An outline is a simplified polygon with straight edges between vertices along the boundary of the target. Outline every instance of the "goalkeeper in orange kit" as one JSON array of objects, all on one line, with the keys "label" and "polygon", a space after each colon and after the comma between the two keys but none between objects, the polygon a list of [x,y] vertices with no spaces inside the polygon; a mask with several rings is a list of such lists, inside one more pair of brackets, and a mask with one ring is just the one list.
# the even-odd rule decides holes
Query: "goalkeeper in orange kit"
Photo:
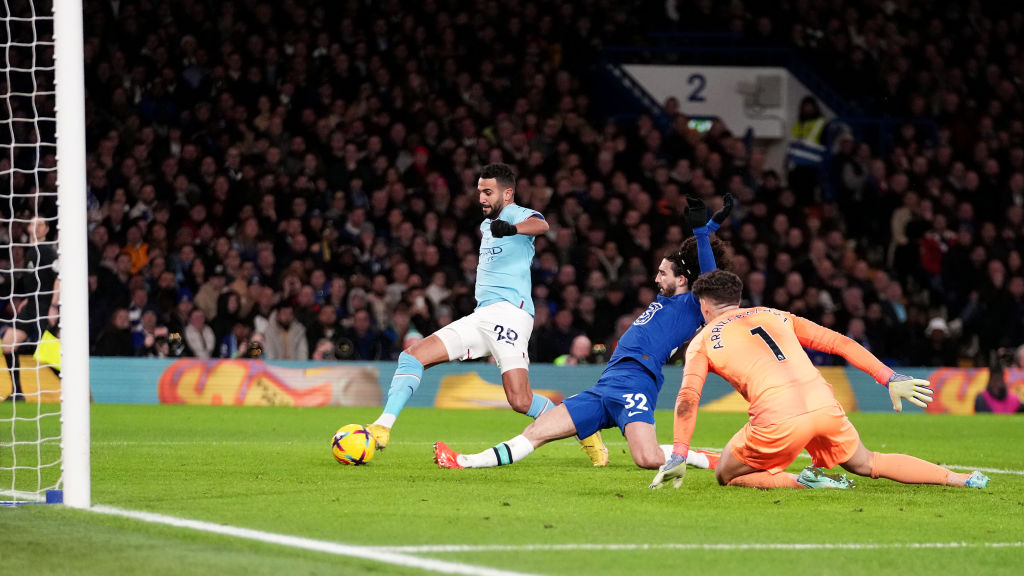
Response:
[{"label": "goalkeeper in orange kit", "polygon": [[[871,452],[862,443],[857,432],[833,394],[831,386],[809,360],[804,347],[842,356],[852,365],[873,376],[877,382],[888,388],[895,412],[901,412],[903,399],[924,408],[932,399],[928,382],[895,373],[859,344],[845,336],[790,313],[766,307],[739,308],[743,282],[734,274],[719,269],[699,277],[691,288],[707,324],[687,349],[682,385],[676,401],[673,454],[656,476],[650,488],[658,488],[671,481],[678,489],[685,474],[685,458],[696,422],[697,408],[707,374],[712,371],[723,377],[749,402],[749,422],[733,436],[725,448],[716,470],[716,478],[721,485],[767,488],[853,488],[847,477],[827,474],[821,470],[839,465],[855,474],[913,484],[931,484],[984,488],[990,480],[980,472],[959,473],[908,455]],[[810,453],[813,463],[799,474],[783,472],[805,448]]]}]

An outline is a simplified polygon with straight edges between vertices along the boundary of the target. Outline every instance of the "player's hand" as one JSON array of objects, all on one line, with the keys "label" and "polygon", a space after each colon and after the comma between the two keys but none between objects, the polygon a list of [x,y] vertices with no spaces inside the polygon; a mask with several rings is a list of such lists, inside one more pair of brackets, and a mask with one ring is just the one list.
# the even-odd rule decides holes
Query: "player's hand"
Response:
[{"label": "player's hand", "polygon": [[932,402],[934,393],[930,386],[930,382],[894,372],[890,377],[887,384],[894,411],[902,413],[902,400],[904,399],[922,408],[926,408],[928,403]]},{"label": "player's hand", "polygon": [[490,229],[493,237],[498,238],[508,236],[517,235],[517,228],[512,224],[503,220],[492,220]]},{"label": "player's hand", "polygon": [[726,192],[723,197],[723,207],[717,211],[712,215],[711,220],[720,226],[729,216],[734,206],[734,196],[730,193]]},{"label": "player's hand", "polygon": [[704,203],[701,199],[687,195],[687,206],[684,213],[685,220],[692,230],[705,227],[707,222],[707,211]]},{"label": "player's hand", "polygon": [[686,474],[686,459],[683,455],[672,453],[666,463],[660,467],[649,488],[652,489],[661,489],[670,479],[674,488],[678,489],[682,484]]}]

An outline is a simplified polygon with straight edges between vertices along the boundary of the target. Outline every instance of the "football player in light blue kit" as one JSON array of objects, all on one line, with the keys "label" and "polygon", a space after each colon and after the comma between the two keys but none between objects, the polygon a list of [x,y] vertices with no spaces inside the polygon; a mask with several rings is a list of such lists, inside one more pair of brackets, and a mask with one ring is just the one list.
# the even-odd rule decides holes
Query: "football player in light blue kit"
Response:
[{"label": "football player in light blue kit", "polygon": [[[478,304],[473,313],[440,329],[425,339],[409,347],[400,354],[382,415],[367,427],[376,440],[378,448],[385,448],[390,439],[390,432],[399,414],[420,383],[424,370],[439,363],[493,356],[500,370],[506,398],[513,409],[535,418],[554,407],[548,398],[532,392],[528,376],[528,343],[532,333],[534,312],[530,267],[535,254],[534,237],[547,232],[549,225],[540,213],[514,203],[515,177],[511,168],[504,164],[490,164],[482,169],[478,182],[479,200],[485,218],[480,228],[482,236],[478,263],[475,295]],[[582,443],[595,465],[607,464],[607,451],[598,435]]]},{"label": "football player in light blue kit", "polygon": [[[665,256],[659,266],[655,280],[659,288],[658,296],[622,336],[599,380],[594,386],[565,400],[563,404],[543,415],[525,429],[521,435],[478,454],[467,455],[455,452],[443,442],[435,442],[435,461],[441,468],[475,468],[505,465],[521,460],[545,443],[574,435],[585,437],[602,429],[618,426],[627,440],[634,462],[642,468],[655,469],[666,463],[666,451],[657,442],[654,415],[655,404],[663,382],[662,368],[677,349],[693,337],[704,321],[699,303],[690,292],[690,285],[701,273],[716,269],[716,260],[727,266],[721,241],[711,242],[710,233],[718,229],[732,209],[733,199],[727,194],[722,208],[705,224],[706,212],[702,203],[691,199],[686,215],[695,236],[688,238],[679,249]],[[688,455],[687,461],[699,461],[703,455]]]}]

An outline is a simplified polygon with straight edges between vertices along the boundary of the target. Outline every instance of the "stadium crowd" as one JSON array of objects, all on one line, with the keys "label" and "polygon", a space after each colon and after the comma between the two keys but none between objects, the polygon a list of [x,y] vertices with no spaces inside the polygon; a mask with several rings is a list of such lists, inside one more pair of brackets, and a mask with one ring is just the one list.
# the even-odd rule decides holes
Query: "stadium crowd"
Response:
[{"label": "stadium crowd", "polygon": [[[1018,49],[1024,11],[973,3],[937,2],[929,13],[907,1],[695,2],[654,12],[642,2],[426,1],[421,3],[235,0],[85,1],[87,97],[90,319],[93,354],[216,357],[261,355],[270,359],[394,359],[405,344],[472,310],[480,217],[475,191],[479,166],[507,162],[518,170],[517,202],[545,213],[551,232],[535,240],[533,361],[594,361],[654,298],[656,262],[689,234],[681,217],[688,196],[701,197],[714,210],[729,191],[740,204],[718,235],[732,242],[734,270],[745,282],[745,304],[782,307],[845,333],[891,365],[982,365],[1024,343],[1024,117],[1021,100],[1024,60]],[[690,130],[685,111],[668,102],[673,121],[663,127],[648,115],[613,120],[595,112],[592,67],[603,44],[640,44],[653,19],[690,29],[730,31],[752,45],[769,42],[792,47],[870,114],[908,118],[880,150],[848,131],[831,141],[830,169],[807,198],[786,186],[787,175],[765,168],[764,154],[717,122],[707,133]]]}]

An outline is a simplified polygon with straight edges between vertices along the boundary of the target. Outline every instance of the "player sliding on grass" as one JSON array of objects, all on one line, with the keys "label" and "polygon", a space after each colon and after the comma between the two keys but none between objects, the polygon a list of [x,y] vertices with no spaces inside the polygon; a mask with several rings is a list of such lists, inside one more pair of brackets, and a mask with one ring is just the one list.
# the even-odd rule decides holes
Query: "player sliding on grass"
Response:
[{"label": "player sliding on grass", "polygon": [[[483,167],[478,181],[479,201],[485,218],[479,228],[482,234],[476,280],[477,307],[473,313],[442,328],[401,352],[389,390],[385,407],[380,417],[367,427],[382,450],[389,442],[391,429],[404,406],[418,387],[425,369],[444,362],[494,356],[500,372],[506,397],[513,410],[535,418],[554,407],[548,398],[532,392],[528,376],[528,343],[532,332],[534,309],[532,297],[530,268],[534,255],[534,237],[548,231],[549,225],[540,213],[514,204],[515,177],[511,168],[504,164],[491,164]],[[607,451],[600,436],[596,434],[580,441],[595,466],[607,465]]]},{"label": "player sliding on grass", "polygon": [[[732,437],[723,452],[715,473],[720,485],[767,488],[850,488],[854,485],[844,476],[825,474],[821,469],[838,465],[855,474],[913,484],[931,484],[984,488],[990,480],[980,472],[958,473],[908,455],[871,452],[862,443],[857,432],[833,394],[832,388],[807,357],[804,347],[839,355],[889,389],[894,411],[901,412],[903,399],[923,408],[932,400],[929,383],[894,372],[853,340],[796,315],[765,307],[739,308],[743,282],[733,273],[717,270],[698,278],[692,288],[707,324],[687,349],[683,381],[676,401],[673,454],[654,478],[651,488],[659,488],[671,480],[676,488],[681,485],[702,389],[709,371],[721,375],[749,402],[749,422]],[[811,454],[813,464],[798,475],[783,472],[804,448]]]},{"label": "player sliding on grass", "polygon": [[[551,441],[575,435],[585,437],[617,424],[626,438],[634,461],[640,467],[654,469],[665,463],[667,455],[658,444],[654,422],[655,403],[663,383],[662,368],[675,351],[695,334],[702,322],[698,303],[688,289],[702,270],[714,270],[717,262],[726,265],[722,243],[716,239],[713,246],[708,235],[717,229],[731,212],[733,199],[726,194],[723,208],[705,223],[706,211],[702,203],[691,199],[686,218],[695,232],[678,250],[666,256],[660,263],[655,280],[659,288],[659,295],[622,336],[600,379],[594,386],[570,398],[532,423],[519,435],[479,454],[465,455],[454,452],[443,441],[434,444],[435,462],[442,468],[477,468],[511,464],[526,457],[536,448]],[[690,463],[707,462],[705,454],[689,453]]]}]

